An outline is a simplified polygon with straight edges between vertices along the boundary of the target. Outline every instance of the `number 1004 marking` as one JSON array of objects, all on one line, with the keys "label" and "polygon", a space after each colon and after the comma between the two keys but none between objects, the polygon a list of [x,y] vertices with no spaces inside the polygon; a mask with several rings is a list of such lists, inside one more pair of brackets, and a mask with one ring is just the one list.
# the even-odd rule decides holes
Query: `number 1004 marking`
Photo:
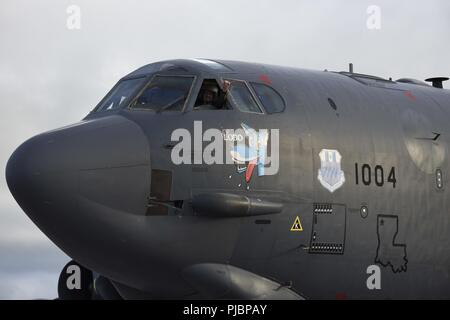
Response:
[{"label": "number 1004 marking", "polygon": [[360,179],[364,185],[368,186],[372,184],[372,171],[373,173],[373,181],[377,187],[381,187],[385,185],[385,179],[387,183],[392,183],[392,187],[395,188],[397,180],[396,179],[395,167],[391,167],[389,174],[385,178],[385,171],[381,165],[377,165],[373,168],[368,164],[363,164],[360,169],[360,165],[358,163],[355,163],[355,179],[356,185],[359,185]]}]

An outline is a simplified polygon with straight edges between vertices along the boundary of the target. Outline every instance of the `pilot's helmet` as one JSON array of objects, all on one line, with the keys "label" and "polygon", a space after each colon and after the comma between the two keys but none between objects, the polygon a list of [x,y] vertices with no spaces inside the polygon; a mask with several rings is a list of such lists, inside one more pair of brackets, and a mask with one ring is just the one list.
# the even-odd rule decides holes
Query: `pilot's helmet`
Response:
[{"label": "pilot's helmet", "polygon": [[212,84],[210,85],[206,85],[203,90],[204,90],[204,92],[208,91],[214,93],[215,98],[218,95],[219,91],[217,85],[212,85]]}]

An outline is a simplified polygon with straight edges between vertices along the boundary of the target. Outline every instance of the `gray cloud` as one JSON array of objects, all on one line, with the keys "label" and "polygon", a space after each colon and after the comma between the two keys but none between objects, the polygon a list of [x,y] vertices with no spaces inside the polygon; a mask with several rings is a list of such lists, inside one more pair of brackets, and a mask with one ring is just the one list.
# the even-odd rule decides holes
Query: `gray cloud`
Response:
[{"label": "gray cloud", "polygon": [[[450,75],[449,51],[450,1],[434,0],[419,4],[410,1],[366,0],[341,1],[329,0],[310,1],[288,0],[282,2],[270,0],[187,1],[181,0],[171,1],[107,0],[99,1],[77,0],[72,1],[43,0],[39,1],[3,0],[0,5],[0,94],[1,112],[0,167],[4,169],[8,157],[19,144],[34,134],[78,121],[89,112],[113,84],[123,75],[142,65],[159,60],[183,57],[219,58],[252,61],[316,69],[343,70],[351,60],[355,65],[356,71],[394,78],[413,77],[420,79],[440,75]],[[4,176],[0,176],[0,298],[19,298],[50,297],[56,294],[57,274],[67,258],[28,219],[10,196]],[[66,28],[66,8],[70,3],[81,7],[81,30],[71,31]],[[381,30],[375,31],[366,29],[366,9],[371,3],[381,7]]]},{"label": "gray cloud", "polygon": [[57,296],[56,287],[60,271],[68,260],[70,259],[63,253],[40,232],[25,215],[16,204],[4,205],[5,202],[14,202],[2,199],[0,208],[0,299],[23,299],[46,298],[54,298]]},{"label": "gray cloud", "polygon": [[34,299],[55,299],[57,296],[57,287],[58,275],[57,273],[53,273],[38,271],[39,272],[31,271],[26,273],[8,272],[0,272],[0,299],[6,299],[10,300],[15,299],[25,300]]}]

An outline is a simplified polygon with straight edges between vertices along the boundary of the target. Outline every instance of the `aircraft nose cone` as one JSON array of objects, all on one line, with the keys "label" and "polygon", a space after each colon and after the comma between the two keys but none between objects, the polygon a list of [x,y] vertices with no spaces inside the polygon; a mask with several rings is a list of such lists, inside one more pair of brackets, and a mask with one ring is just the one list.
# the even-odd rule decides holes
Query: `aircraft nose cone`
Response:
[{"label": "aircraft nose cone", "polygon": [[9,188],[15,199],[19,202],[20,194],[23,194],[25,190],[24,189],[27,185],[26,181],[28,180],[29,175],[23,171],[28,170],[29,166],[26,160],[29,155],[30,147],[31,147],[28,141],[18,147],[13,153],[8,160],[5,173],[7,184]]},{"label": "aircraft nose cone", "polygon": [[9,188],[12,194],[21,207],[26,211],[27,205],[35,196],[36,186],[41,175],[41,173],[38,169],[39,144],[34,137],[25,142],[16,149],[10,157],[7,163],[6,170],[6,180]]},{"label": "aircraft nose cone", "polygon": [[[123,240],[127,230],[126,223],[137,223],[135,217],[143,217],[147,209],[150,184],[150,150],[147,138],[138,125],[122,116],[111,116],[81,122],[77,124],[35,136],[22,144],[15,150],[8,161],[5,174],[8,186],[15,199],[32,221],[56,244],[72,258],[95,270],[102,270],[106,275],[109,267],[115,263],[115,251],[110,251],[110,247],[127,246],[127,240]],[[141,223],[133,228],[141,228]]]},{"label": "aircraft nose cone", "polygon": [[29,168],[29,163],[27,159],[30,155],[32,147],[28,140],[17,148],[10,157],[7,163],[5,175],[6,175],[7,184],[12,194],[18,203],[21,205],[23,202],[24,195],[28,194],[27,193],[27,189],[30,185],[29,183],[32,169]]},{"label": "aircraft nose cone", "polygon": [[61,200],[67,203],[66,205],[70,204],[69,198],[65,196],[75,191],[75,182],[70,179],[71,175],[70,164],[61,154],[54,142],[59,133],[55,132],[36,136],[28,140],[18,147],[9,158],[6,168],[6,180],[9,188],[16,201],[32,220],[40,227],[50,224],[50,219],[55,219],[52,207]]},{"label": "aircraft nose cone", "polygon": [[[81,198],[117,209],[123,209],[117,207],[127,202],[122,199],[122,195],[115,194],[120,186],[128,182],[136,187],[142,179],[147,178],[149,159],[149,147],[144,135],[134,123],[122,117],[115,116],[82,122],[35,136],[22,144],[11,155],[6,167],[6,178],[9,189],[18,203],[28,216],[44,231],[51,229],[61,220],[59,231],[70,222],[79,223],[83,214],[78,208]],[[148,187],[149,183],[146,179],[141,185]],[[144,175],[137,168],[143,168]],[[125,198],[134,200],[133,196]],[[128,206],[127,211],[134,210]],[[128,180],[136,176],[136,180]],[[145,203],[140,206],[145,207]]]}]

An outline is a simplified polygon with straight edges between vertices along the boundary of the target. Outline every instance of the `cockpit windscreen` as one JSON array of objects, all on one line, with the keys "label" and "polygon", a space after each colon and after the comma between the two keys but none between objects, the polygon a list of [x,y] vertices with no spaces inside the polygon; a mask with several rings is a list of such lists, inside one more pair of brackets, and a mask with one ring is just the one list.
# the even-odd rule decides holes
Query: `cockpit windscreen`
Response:
[{"label": "cockpit windscreen", "polygon": [[183,108],[190,91],[194,78],[190,76],[155,76],[132,105],[133,108],[152,110],[159,112],[162,111],[181,111]]},{"label": "cockpit windscreen", "polygon": [[134,78],[136,79],[123,80],[119,82],[103,100],[100,105],[96,108],[96,112],[109,110],[116,109],[120,107],[124,107],[129,100],[137,89],[142,85],[146,78]]}]

